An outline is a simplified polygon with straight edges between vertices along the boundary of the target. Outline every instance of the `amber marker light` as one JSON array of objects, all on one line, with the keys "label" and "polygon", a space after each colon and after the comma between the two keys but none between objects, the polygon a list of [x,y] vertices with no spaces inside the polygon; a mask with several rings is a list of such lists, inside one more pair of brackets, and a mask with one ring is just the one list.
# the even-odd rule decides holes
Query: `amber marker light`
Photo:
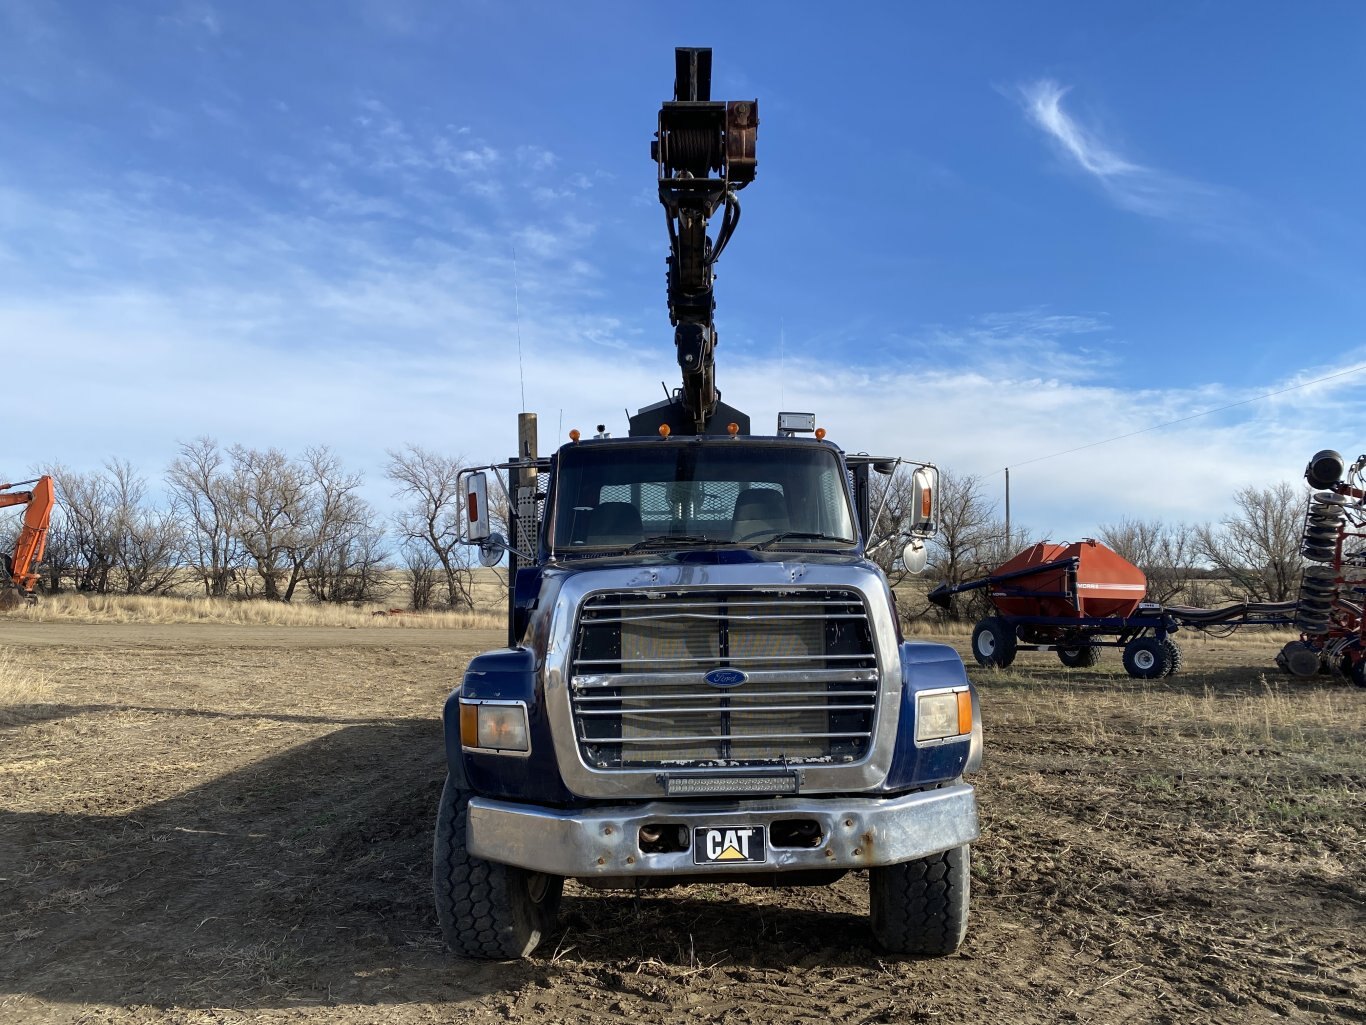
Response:
[{"label": "amber marker light", "polygon": [[732,422],[727,425],[727,431],[730,436],[733,437],[737,436],[739,432],[739,427],[738,423]]},{"label": "amber marker light", "polygon": [[473,748],[478,746],[478,705],[461,703],[460,708],[460,733],[462,746]]},{"label": "amber marker light", "polygon": [[824,428],[817,428],[814,433],[816,440],[823,440],[826,436],[827,432]]},{"label": "amber marker light", "polygon": [[666,424],[661,424],[658,429],[658,432],[661,437],[667,439],[671,433],[671,428]]},{"label": "amber marker light", "polygon": [[572,442],[576,443],[580,440],[581,434],[578,429],[571,429],[569,436]]},{"label": "amber marker light", "polygon": [[972,705],[971,694],[967,691],[958,693],[957,698],[958,722],[958,732],[961,736],[972,732]]}]

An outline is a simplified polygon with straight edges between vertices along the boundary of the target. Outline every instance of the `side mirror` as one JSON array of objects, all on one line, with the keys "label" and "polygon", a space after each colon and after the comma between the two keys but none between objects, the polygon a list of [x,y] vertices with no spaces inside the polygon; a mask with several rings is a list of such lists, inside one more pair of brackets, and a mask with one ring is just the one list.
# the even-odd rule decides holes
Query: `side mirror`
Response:
[{"label": "side mirror", "polygon": [[928,553],[925,544],[920,539],[915,539],[906,544],[902,550],[901,557],[904,568],[910,574],[917,575],[925,570],[928,562]]},{"label": "side mirror", "polygon": [[481,542],[489,538],[491,530],[487,489],[487,475],[482,471],[472,473],[467,477],[466,492],[467,539],[471,542]]},{"label": "side mirror", "polygon": [[938,516],[938,494],[939,472],[935,466],[923,466],[916,469],[911,478],[912,498],[910,511],[911,521],[909,532],[912,536],[922,538],[934,536],[937,532]]}]

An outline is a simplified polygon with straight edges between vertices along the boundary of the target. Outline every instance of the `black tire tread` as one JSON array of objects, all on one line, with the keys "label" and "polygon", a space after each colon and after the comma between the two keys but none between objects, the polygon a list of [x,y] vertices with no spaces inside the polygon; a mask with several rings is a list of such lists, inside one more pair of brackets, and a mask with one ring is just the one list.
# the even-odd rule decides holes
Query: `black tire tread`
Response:
[{"label": "black tire tread", "polygon": [[[991,616],[983,619],[976,626],[972,636],[971,645],[974,657],[980,666],[1007,669],[1015,660],[1018,641],[1013,629],[1001,617]],[[997,641],[996,648],[991,659],[984,659],[977,646],[977,638],[981,632],[992,632]]]},{"label": "black tire tread", "polygon": [[964,940],[970,896],[970,847],[963,845],[945,852],[902,864],[874,868],[869,871],[871,923],[875,938],[886,949],[896,953],[926,956],[942,956],[954,952]]},{"label": "black tire tread", "polygon": [[1058,648],[1057,652],[1060,662],[1068,668],[1088,668],[1093,666],[1099,661],[1099,649],[1096,645],[1084,643],[1075,646]]},{"label": "black tire tread", "polygon": [[1180,672],[1184,663],[1182,650],[1172,639],[1166,638],[1162,642],[1169,655],[1169,664],[1163,676],[1173,676]]},{"label": "black tire tread", "polygon": [[[1159,642],[1153,637],[1139,637],[1129,642],[1123,649],[1123,662],[1127,675],[1137,679],[1158,679],[1168,675],[1171,667],[1171,653],[1166,642]],[[1142,650],[1150,651],[1157,659],[1151,669],[1139,669],[1135,662],[1136,653]]]},{"label": "black tire tread", "polygon": [[[518,915],[511,896],[514,886],[525,885],[523,870],[469,855],[466,840],[469,792],[457,788],[448,777],[442,796],[433,848],[433,889],[437,915],[444,939],[452,951],[469,958],[506,960],[524,957],[541,941],[542,929],[527,930]],[[563,880],[555,879],[547,903],[548,918],[553,924]]]}]

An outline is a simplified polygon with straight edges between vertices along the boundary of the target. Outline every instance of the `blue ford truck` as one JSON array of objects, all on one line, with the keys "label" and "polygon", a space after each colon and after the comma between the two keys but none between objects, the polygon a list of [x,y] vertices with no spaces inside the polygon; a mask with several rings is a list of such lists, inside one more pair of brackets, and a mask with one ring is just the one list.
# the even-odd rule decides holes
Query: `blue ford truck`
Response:
[{"label": "blue ford truck", "polygon": [[[969,846],[979,835],[974,789],[965,779],[981,763],[982,737],[977,700],[958,654],[945,645],[904,640],[888,581],[871,556],[901,546],[908,568],[923,563],[924,539],[934,533],[937,473],[931,464],[843,453],[808,414],[780,413],[774,436],[751,435],[749,418],[721,401],[714,374],[713,265],[739,220],[738,189],[753,179],[757,102],[710,101],[710,50],[678,50],[674,101],[664,104],[652,150],[670,226],[669,303],[682,387],[631,417],[628,437],[572,438],[547,459],[537,456],[534,414],[521,414],[516,458],[461,474],[467,502],[464,536],[488,566],[507,560],[509,582],[507,645],[475,657],[443,710],[447,773],[435,830],[433,881],[437,914],[448,946],[469,958],[526,956],[552,930],[565,878],[596,887],[650,887],[702,881],[774,886],[831,884],[852,870],[868,872],[872,934],[890,952],[926,955],[951,953],[965,936],[969,902]],[[709,216],[725,210],[715,241],[706,233]]]}]

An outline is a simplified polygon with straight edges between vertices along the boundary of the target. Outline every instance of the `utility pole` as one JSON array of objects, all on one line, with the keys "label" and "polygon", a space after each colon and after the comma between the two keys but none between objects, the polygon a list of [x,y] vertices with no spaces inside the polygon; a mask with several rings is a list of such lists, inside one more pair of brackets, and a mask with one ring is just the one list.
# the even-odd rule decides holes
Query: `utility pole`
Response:
[{"label": "utility pole", "polygon": [[1006,543],[1007,555],[1011,554],[1012,549],[1010,489],[1010,468],[1004,468],[1005,480],[1005,521]]}]

